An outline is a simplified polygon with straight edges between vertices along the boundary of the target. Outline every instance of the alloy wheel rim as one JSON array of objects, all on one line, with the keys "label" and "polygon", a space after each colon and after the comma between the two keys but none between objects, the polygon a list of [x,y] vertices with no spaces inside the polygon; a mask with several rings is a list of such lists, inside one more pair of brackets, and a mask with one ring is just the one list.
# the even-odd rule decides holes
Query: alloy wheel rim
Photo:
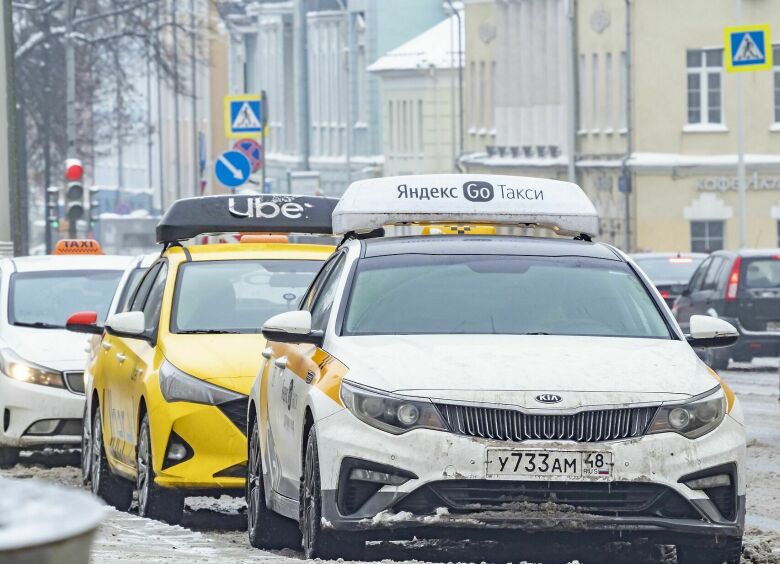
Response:
[{"label": "alloy wheel rim", "polygon": [[248,479],[249,496],[247,496],[248,512],[248,524],[251,535],[254,530],[256,519],[255,513],[259,507],[259,497],[260,493],[259,482],[259,463],[258,432],[256,425],[252,433],[250,441],[249,481]]},{"label": "alloy wheel rim", "polygon": [[102,444],[102,436],[101,423],[99,414],[96,415],[93,431],[92,448],[91,450],[92,454],[91,468],[92,480],[92,490],[96,495],[99,490],[100,482],[100,460]]},{"label": "alloy wheel rim", "polygon": [[144,429],[141,435],[137,451],[136,463],[137,465],[137,480],[136,484],[138,494],[139,514],[144,515],[146,512],[146,507],[148,499],[149,477],[149,454],[147,434]]},{"label": "alloy wheel rim", "polygon": [[311,456],[311,449],[306,454],[306,464],[304,486],[304,517],[305,521],[304,532],[306,539],[306,546],[310,551],[315,537],[316,517],[315,512],[314,487],[313,456]]},{"label": "alloy wheel rim", "polygon": [[82,430],[81,450],[82,470],[82,477],[86,479],[91,477],[91,460],[93,455],[91,446],[91,442],[89,434],[90,430],[87,423],[88,419],[86,417],[83,419]]}]

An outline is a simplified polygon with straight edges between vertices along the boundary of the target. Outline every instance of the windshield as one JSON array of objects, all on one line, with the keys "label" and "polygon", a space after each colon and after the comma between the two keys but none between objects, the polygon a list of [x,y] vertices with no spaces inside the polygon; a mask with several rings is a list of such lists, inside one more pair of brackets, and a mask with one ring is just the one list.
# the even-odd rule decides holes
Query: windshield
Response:
[{"label": "windshield", "polygon": [[224,261],[192,262],[182,265],[179,270],[170,330],[175,333],[225,332],[258,333],[267,319],[277,314],[296,309],[301,298],[323,263],[313,260],[236,260]]},{"label": "windshield", "polygon": [[776,288],[780,287],[780,260],[773,258],[763,258],[759,259],[747,259],[743,260],[745,275],[744,286],[747,288]]},{"label": "windshield", "polygon": [[73,313],[84,311],[96,311],[100,322],[104,321],[119,280],[122,274],[122,270],[62,270],[55,271],[16,273],[11,276],[8,308],[9,322],[15,325],[49,328],[64,328],[67,320]]},{"label": "windshield", "polygon": [[393,255],[360,260],[345,322],[345,335],[401,334],[523,334],[588,335],[631,337],[670,338],[670,331],[641,281],[625,263],[609,260],[575,257]]},{"label": "windshield", "polygon": [[705,257],[654,257],[653,258],[633,257],[637,264],[653,282],[678,282],[683,284],[688,282]]}]

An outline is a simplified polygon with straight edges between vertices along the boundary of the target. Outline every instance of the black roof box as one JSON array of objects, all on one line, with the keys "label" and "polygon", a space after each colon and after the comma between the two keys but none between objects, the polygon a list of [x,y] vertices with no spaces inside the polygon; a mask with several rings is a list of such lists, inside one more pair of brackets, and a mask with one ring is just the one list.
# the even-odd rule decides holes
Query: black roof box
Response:
[{"label": "black roof box", "polygon": [[339,199],[314,196],[300,196],[285,194],[264,194],[260,195],[223,195],[188,198],[175,201],[165,213],[156,229],[157,243],[170,243],[189,239],[202,234],[235,232],[250,233],[287,233],[332,234],[332,213]]}]

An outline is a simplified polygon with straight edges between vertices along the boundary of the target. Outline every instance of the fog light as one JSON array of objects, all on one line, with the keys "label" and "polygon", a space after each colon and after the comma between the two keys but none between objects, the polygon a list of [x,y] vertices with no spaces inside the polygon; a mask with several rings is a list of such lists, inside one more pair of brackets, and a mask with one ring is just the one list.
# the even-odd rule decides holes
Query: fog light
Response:
[{"label": "fog light", "polygon": [[685,485],[692,489],[700,490],[731,485],[731,477],[727,474],[721,474],[717,475],[696,479],[685,482]]},{"label": "fog light", "polygon": [[351,470],[349,477],[352,481],[353,480],[389,485],[401,485],[408,481],[409,478],[384,472],[359,468],[356,468]]},{"label": "fog light", "polygon": [[167,455],[167,458],[174,461],[181,461],[186,457],[188,453],[186,448],[184,445],[176,443],[172,443],[169,447]]},{"label": "fog light", "polygon": [[50,435],[54,433],[58,426],[60,421],[59,419],[51,419],[47,420],[42,420],[35,423],[30,426],[27,431],[27,434],[34,435]]}]

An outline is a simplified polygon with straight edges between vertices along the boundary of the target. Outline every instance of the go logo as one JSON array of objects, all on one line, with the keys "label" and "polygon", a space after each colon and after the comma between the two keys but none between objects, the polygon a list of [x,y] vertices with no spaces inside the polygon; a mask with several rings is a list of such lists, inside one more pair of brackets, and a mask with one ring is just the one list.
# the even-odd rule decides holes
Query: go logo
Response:
[{"label": "go logo", "polygon": [[484,202],[491,201],[494,197],[494,189],[492,184],[482,181],[468,181],[463,186],[463,191],[466,199],[473,202]]}]

